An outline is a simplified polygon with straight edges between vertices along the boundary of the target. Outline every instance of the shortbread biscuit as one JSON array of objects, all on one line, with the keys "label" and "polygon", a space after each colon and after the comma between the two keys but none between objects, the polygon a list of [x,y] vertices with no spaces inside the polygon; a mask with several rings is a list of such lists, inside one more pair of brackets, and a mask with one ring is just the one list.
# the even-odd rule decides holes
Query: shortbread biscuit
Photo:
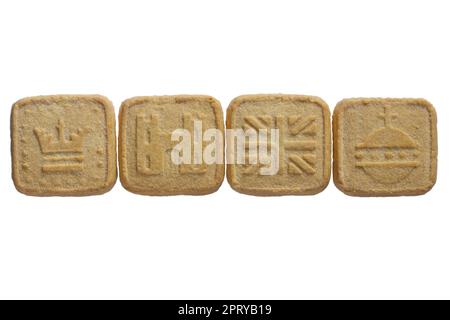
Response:
[{"label": "shortbread biscuit", "polygon": [[[222,109],[219,102],[214,98],[207,96],[198,96],[181,95],[173,96],[134,97],[123,102],[120,110],[119,121],[119,167],[121,183],[128,190],[134,193],[146,195],[201,195],[215,192],[220,186],[224,178],[224,129]],[[216,131],[220,136],[214,141],[217,161],[207,161],[204,157],[211,149],[213,142],[205,136]],[[180,152],[177,148],[183,140],[190,151]],[[186,133],[191,139],[174,136],[177,132]],[[179,156],[189,156],[181,161],[174,159],[174,154]]]},{"label": "shortbread biscuit", "polygon": [[432,105],[424,99],[347,99],[338,103],[333,114],[334,154],[333,166],[334,170],[334,181],[337,187],[348,195],[361,196],[386,196],[417,195],[424,194],[432,188],[436,181],[437,167],[437,143],[436,114]]},{"label": "shortbread biscuit", "polygon": [[28,195],[41,196],[76,196],[101,194],[110,190],[115,183],[117,175],[116,164],[115,129],[115,119],[113,106],[107,98],[95,95],[59,95],[57,96],[40,96],[27,98],[20,100],[13,105],[11,116],[12,164],[12,174],[14,183],[18,191]]},{"label": "shortbread biscuit", "polygon": [[[330,114],[327,104],[319,98],[310,96],[274,94],[276,95],[248,95],[237,97],[231,102],[227,112],[227,129],[233,129],[228,136],[227,144],[227,178],[232,188],[238,192],[253,195],[265,196],[280,195],[309,195],[318,193],[325,189],[330,179],[330,151],[331,147]],[[236,134],[244,132],[246,139],[244,147],[240,146]],[[256,144],[258,151],[257,159],[251,156],[251,151]],[[258,132],[258,141],[250,139],[252,132]],[[259,138],[259,132],[267,132],[267,139],[263,136]],[[259,154],[260,150],[268,152],[263,155]],[[244,150],[246,156],[239,155]]]}]

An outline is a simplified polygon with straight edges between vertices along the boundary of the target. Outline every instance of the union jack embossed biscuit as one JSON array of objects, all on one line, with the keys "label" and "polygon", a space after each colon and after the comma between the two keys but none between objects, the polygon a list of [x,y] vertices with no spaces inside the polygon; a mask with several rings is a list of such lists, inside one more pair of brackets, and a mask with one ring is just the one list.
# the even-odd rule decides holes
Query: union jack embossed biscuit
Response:
[{"label": "union jack embossed biscuit", "polygon": [[230,132],[227,137],[227,178],[232,188],[238,192],[253,195],[264,196],[287,195],[309,195],[318,193],[325,189],[329,182],[331,169],[330,148],[331,150],[330,113],[327,104],[319,98],[310,96],[274,94],[276,95],[248,95],[237,97],[231,102],[227,112],[227,128]]},{"label": "union jack embossed biscuit", "polygon": [[120,110],[119,121],[119,165],[120,179],[124,188],[134,193],[146,195],[202,195],[214,192],[220,187],[224,178],[224,129],[222,109],[219,102],[210,96],[179,95],[169,96],[135,97],[123,102]]},{"label": "union jack embossed biscuit", "polygon": [[333,115],[334,149],[334,181],[337,187],[348,195],[361,196],[385,196],[418,195],[428,192],[435,185],[437,170],[437,143],[436,114],[432,105],[424,99],[382,99],[378,98],[366,99],[346,99],[338,103]]},{"label": "union jack embossed biscuit", "polygon": [[101,194],[110,190],[115,183],[117,175],[116,162],[115,131],[115,119],[113,106],[107,98],[95,95],[59,95],[55,96],[40,96],[27,98],[20,100],[13,105],[11,116],[12,166],[12,177],[17,190],[27,195],[42,196],[77,196]]}]

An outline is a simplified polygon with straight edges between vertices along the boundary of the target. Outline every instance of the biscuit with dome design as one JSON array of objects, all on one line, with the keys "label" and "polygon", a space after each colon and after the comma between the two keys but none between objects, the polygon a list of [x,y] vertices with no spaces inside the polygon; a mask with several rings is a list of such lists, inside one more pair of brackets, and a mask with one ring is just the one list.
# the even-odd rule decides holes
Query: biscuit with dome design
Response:
[{"label": "biscuit with dome design", "polygon": [[436,114],[432,105],[424,99],[387,99],[375,98],[373,99],[346,99],[338,103],[335,109],[333,117],[334,149],[334,181],[337,187],[346,194],[358,196],[384,196],[417,195],[423,194],[429,191],[435,183],[437,170],[437,141]]}]

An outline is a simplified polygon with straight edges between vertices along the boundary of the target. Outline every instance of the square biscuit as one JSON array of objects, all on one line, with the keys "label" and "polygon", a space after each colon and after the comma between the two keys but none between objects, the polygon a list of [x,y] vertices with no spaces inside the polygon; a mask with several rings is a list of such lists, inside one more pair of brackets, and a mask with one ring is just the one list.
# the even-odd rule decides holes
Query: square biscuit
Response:
[{"label": "square biscuit", "polygon": [[333,114],[334,154],[333,166],[334,170],[334,182],[339,189],[348,195],[361,196],[386,196],[417,195],[424,194],[432,188],[436,181],[437,167],[437,143],[436,114],[432,105],[424,99],[401,99],[362,98],[358,99],[346,99],[338,103]]},{"label": "square biscuit", "polygon": [[[120,110],[119,121],[119,162],[120,180],[125,189],[131,192],[144,195],[203,195],[217,191],[224,179],[224,134],[223,113],[219,102],[211,96],[191,95],[177,95],[175,96],[156,96],[131,98],[123,102]],[[208,131],[217,132],[219,136],[216,141],[218,162],[206,162],[203,156],[212,143],[204,139]],[[189,160],[185,159],[182,163],[174,161],[173,155],[180,141],[188,141],[189,151],[177,153],[184,155],[189,155]],[[189,134],[189,139],[174,138],[174,133],[180,131]]]},{"label": "square biscuit", "polygon": [[[227,137],[227,178],[232,188],[238,192],[246,194],[261,196],[292,195],[309,195],[316,194],[325,189],[329,182],[331,169],[331,149],[330,112],[326,103],[318,97],[295,95],[271,94],[267,95],[248,95],[240,96],[234,99],[227,110],[227,130],[233,129]],[[239,145],[236,135],[243,131],[246,137],[243,147]],[[252,162],[251,151],[256,144],[258,155]],[[267,160],[263,161],[265,156],[260,154],[261,149],[274,152],[267,155]],[[251,141],[251,132],[258,132],[258,140]],[[267,138],[259,136],[259,132],[267,132]],[[246,156],[239,156],[238,152],[244,152]]]},{"label": "square biscuit", "polygon": [[42,196],[77,196],[101,194],[111,190],[117,178],[116,159],[115,128],[115,119],[113,106],[107,98],[96,95],[56,95],[54,96],[40,96],[21,99],[13,105],[11,114],[12,168],[12,177],[17,190],[27,195]]}]

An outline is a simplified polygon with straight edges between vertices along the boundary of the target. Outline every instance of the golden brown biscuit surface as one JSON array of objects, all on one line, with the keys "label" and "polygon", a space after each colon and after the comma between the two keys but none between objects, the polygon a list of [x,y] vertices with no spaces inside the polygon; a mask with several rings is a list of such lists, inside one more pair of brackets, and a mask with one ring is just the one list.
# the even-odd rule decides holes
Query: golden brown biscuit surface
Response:
[{"label": "golden brown biscuit surface", "polygon": [[337,187],[346,194],[358,196],[384,196],[415,195],[424,194],[432,188],[436,181],[437,165],[437,143],[436,114],[432,105],[424,99],[400,99],[361,98],[357,99],[345,99],[338,103],[333,115],[334,151],[333,167],[334,171],[334,181]]},{"label": "golden brown biscuit surface", "polygon": [[[233,163],[227,163],[227,178],[233,189],[241,193],[264,196],[279,195],[307,195],[319,193],[327,187],[330,177],[330,151],[331,147],[330,114],[327,104],[319,98],[310,96],[273,94],[264,95],[246,95],[235,98],[231,103],[227,111],[227,129],[257,130],[264,129],[268,132],[274,129],[278,131],[278,153],[278,163],[274,166],[272,161],[265,163],[251,164],[247,155],[244,164],[237,162],[237,157],[233,156]],[[237,153],[238,148],[227,146],[228,159],[232,153]],[[258,139],[258,149],[265,144]],[[265,145],[272,145],[273,141],[269,138]],[[250,144],[246,143],[246,153],[250,148]],[[266,172],[261,170],[265,168]]]},{"label": "golden brown biscuit surface", "polygon": [[11,129],[13,180],[17,189],[24,194],[39,196],[76,196],[101,194],[110,190],[115,183],[117,175],[116,164],[115,131],[115,119],[113,106],[107,98],[96,95],[58,95],[56,96],[40,96],[21,99],[13,105],[11,116]]},{"label": "golden brown biscuit surface", "polygon": [[[202,195],[214,192],[221,186],[224,176],[223,154],[224,150],[223,138],[224,132],[223,115],[220,103],[210,96],[180,95],[172,96],[135,97],[122,102],[119,118],[119,159],[121,184],[128,190],[135,193],[146,195]],[[195,133],[201,138],[209,130],[217,130],[221,136],[220,156],[221,160],[217,163],[207,163],[195,156],[194,143],[200,152],[204,151],[208,143],[204,141],[196,142]],[[184,130],[191,135],[192,157],[192,163],[175,164],[172,157],[172,152],[179,141],[172,139],[172,135],[175,130]],[[199,161],[195,163],[194,158]]]}]

